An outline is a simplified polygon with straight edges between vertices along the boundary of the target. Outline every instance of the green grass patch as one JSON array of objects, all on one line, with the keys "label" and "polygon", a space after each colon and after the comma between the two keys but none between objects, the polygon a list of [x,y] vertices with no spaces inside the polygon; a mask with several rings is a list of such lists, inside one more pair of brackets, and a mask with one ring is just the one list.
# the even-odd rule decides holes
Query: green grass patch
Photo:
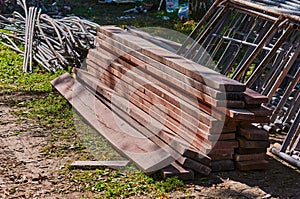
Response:
[{"label": "green grass patch", "polygon": [[142,196],[146,196],[150,198],[157,198],[159,197],[175,191],[182,191],[184,186],[183,182],[175,178],[170,178],[163,180],[155,179],[155,176],[148,176],[141,172],[123,172],[119,170],[104,169],[100,170],[98,169],[94,171],[73,171],[70,180],[81,185],[82,189],[96,193],[101,193],[104,197],[109,198],[125,198],[133,196],[139,197]]}]

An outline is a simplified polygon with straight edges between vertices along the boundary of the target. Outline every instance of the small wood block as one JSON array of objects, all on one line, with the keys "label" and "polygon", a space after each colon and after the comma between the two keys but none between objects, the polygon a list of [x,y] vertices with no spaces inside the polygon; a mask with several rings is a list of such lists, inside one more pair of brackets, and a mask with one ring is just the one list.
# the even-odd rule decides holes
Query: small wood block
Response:
[{"label": "small wood block", "polygon": [[192,169],[198,173],[202,174],[206,176],[210,174],[211,170],[212,169],[194,160],[187,158],[178,158],[177,161],[185,168],[187,168]]},{"label": "small wood block", "polygon": [[237,139],[239,143],[239,147],[242,148],[252,149],[257,148],[263,148],[261,149],[268,148],[270,146],[270,142],[268,141],[251,141],[244,139],[246,138],[241,137],[237,137]]},{"label": "small wood block", "polygon": [[130,161],[74,161],[70,166],[71,168],[78,169],[94,169],[98,168],[107,167],[114,169],[120,169],[125,167],[128,166],[129,162]]},{"label": "small wood block", "polygon": [[228,171],[233,170],[235,169],[234,162],[231,160],[220,160],[216,161],[212,161],[212,170],[213,172],[224,171]]},{"label": "small wood block", "polygon": [[237,161],[246,161],[259,160],[263,160],[265,158],[266,154],[264,153],[261,153],[257,154],[234,154],[234,160]]},{"label": "small wood block", "polygon": [[265,160],[258,160],[254,161],[252,160],[250,161],[246,161],[236,162],[236,167],[240,170],[244,171],[255,170],[259,170],[268,169],[269,167],[269,162]]},{"label": "small wood block", "polygon": [[194,178],[194,174],[193,170],[184,168],[178,164],[174,162],[168,166],[162,169],[161,170],[162,175],[164,179],[171,177],[177,177],[182,180],[193,180]]},{"label": "small wood block", "polygon": [[268,141],[269,139],[268,132],[262,129],[260,129],[252,125],[247,125],[249,126],[243,126],[238,129],[238,133],[244,137],[248,140],[257,140]]},{"label": "small wood block", "polygon": [[244,93],[244,100],[246,104],[251,105],[257,105],[261,104],[269,102],[268,101],[268,97],[260,94],[261,93],[258,93],[248,88],[246,88],[246,91]]}]

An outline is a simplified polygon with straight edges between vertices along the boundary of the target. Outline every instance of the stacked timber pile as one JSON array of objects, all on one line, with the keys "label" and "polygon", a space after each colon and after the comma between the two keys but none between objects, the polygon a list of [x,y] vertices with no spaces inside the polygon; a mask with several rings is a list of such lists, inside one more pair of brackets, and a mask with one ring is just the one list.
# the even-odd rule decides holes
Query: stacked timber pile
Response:
[{"label": "stacked timber pile", "polygon": [[239,83],[203,66],[171,52],[121,29],[113,26],[106,26],[97,28],[96,48],[90,50],[86,61],[87,65],[86,70],[74,69],[76,80],[68,74],[63,75],[52,82],[56,89],[63,94],[83,117],[122,154],[131,160],[146,173],[151,173],[162,170],[165,177],[175,175],[185,179],[192,179],[195,172],[207,175],[212,171],[234,170],[236,164],[239,169],[245,170],[266,168],[267,163],[264,159],[264,155],[269,144],[268,136],[265,132],[261,132],[255,123],[268,122],[270,111],[260,105],[268,99]]}]

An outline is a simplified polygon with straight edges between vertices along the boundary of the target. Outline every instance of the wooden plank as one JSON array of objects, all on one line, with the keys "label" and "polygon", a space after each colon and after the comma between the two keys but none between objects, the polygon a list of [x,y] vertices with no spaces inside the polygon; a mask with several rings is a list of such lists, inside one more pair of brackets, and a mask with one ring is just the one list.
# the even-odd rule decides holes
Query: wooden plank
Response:
[{"label": "wooden plank", "polygon": [[[168,129],[163,126],[159,127],[162,129],[157,129],[156,126],[153,126],[148,122],[152,120],[145,113],[138,109],[134,109],[134,106],[122,106],[127,102],[123,101],[116,96],[111,100],[113,91],[103,85],[99,82],[97,82],[97,78],[94,77],[88,73],[78,69],[74,69],[75,74],[80,80],[85,81],[84,84],[89,85],[93,85],[98,88],[93,88],[94,92],[101,94],[110,100],[115,102],[120,100],[116,105],[120,109],[127,112],[130,118],[131,117],[138,121],[142,126],[137,125],[133,125],[134,121],[133,121],[125,115],[119,112],[117,114],[122,114],[121,116],[128,122],[159,146],[163,148],[177,159],[186,151],[183,149],[179,149],[183,147],[183,145],[178,145],[175,139],[169,139],[172,138],[165,135],[168,134],[174,134],[178,135],[186,141],[192,145],[197,142],[196,148],[200,146],[210,150],[211,146],[204,140],[200,141],[198,136],[192,135],[187,135],[185,130],[184,132],[182,128]],[[163,125],[167,122],[163,118],[159,118]],[[156,132],[148,132],[154,129]],[[146,130],[143,126],[147,126]],[[160,142],[164,140],[164,143]],[[173,129],[175,133],[172,132]]]},{"label": "wooden plank", "polygon": [[[152,93],[148,92],[148,95],[144,94],[146,93],[142,94],[142,95],[147,97],[151,96],[153,100],[154,99],[157,104],[158,102],[163,104],[168,110],[167,115],[169,112],[177,111],[175,112],[181,115],[179,118],[181,119],[181,120],[186,118],[187,120],[183,123],[190,122],[188,123],[194,122],[192,123],[200,126],[198,127],[204,130],[202,131],[207,131],[212,132],[220,130],[219,125],[222,125],[221,122],[216,120],[214,121],[213,122],[215,126],[213,127],[209,127],[201,123],[204,121],[205,123],[209,118],[202,117],[206,120],[201,121],[202,116],[200,119],[200,120],[197,120],[188,114],[187,114],[176,107],[172,104],[167,102],[159,96]],[[150,99],[150,103],[154,103],[152,99],[151,101]],[[97,73],[94,69],[93,72],[93,73]],[[102,78],[103,73],[100,73]],[[173,114],[169,116],[174,116]],[[209,122],[208,125],[211,125]],[[124,80],[125,78],[121,79]],[[114,88],[115,90],[117,89],[115,88]],[[121,92],[119,89],[118,92],[120,91]],[[133,90],[132,93],[134,92]],[[141,95],[140,93],[138,94]],[[137,88],[139,88],[138,86]],[[89,69],[90,71],[90,68]],[[175,118],[176,120],[176,117]]]},{"label": "wooden plank", "polygon": [[119,28],[111,26],[103,26],[97,28],[98,33],[101,33],[111,37],[116,40],[152,58],[153,59],[169,66],[176,70],[201,82],[204,83],[210,87],[220,90],[224,89],[228,91],[245,91],[245,86],[238,82],[221,75],[214,71],[182,57],[176,54],[172,53],[153,44],[143,39],[135,37]]},{"label": "wooden plank", "polygon": [[[181,122],[179,123],[171,118],[167,116],[168,120],[165,121],[164,118],[161,118],[162,112],[155,110],[157,109],[152,109],[157,114],[153,116],[155,116],[159,117],[159,120],[164,120],[165,124],[166,125],[170,128],[173,128],[169,125],[173,126],[172,122],[170,125],[169,121],[170,122],[169,120],[173,121],[174,125],[176,122],[178,125],[175,126],[175,129],[177,129],[177,126],[181,126],[182,123],[184,126],[190,126],[189,123],[185,123],[189,121],[187,120],[185,120],[185,115],[179,117]],[[210,135],[209,132],[205,132],[204,130],[200,129],[195,126],[191,129],[193,131],[190,133],[197,133],[201,134],[203,138],[210,140],[210,139],[214,139],[215,136],[214,135]],[[138,99],[138,102],[136,98],[132,98],[133,95],[129,96],[131,97],[130,99],[134,104],[139,106],[143,106],[142,109],[145,110],[146,110],[150,107],[147,107],[144,105],[146,103],[143,101],[144,104],[142,104],[141,104]],[[205,126],[198,123],[201,127],[205,127]],[[166,112],[167,115],[169,115],[169,112]],[[174,116],[174,114],[170,115],[173,116]],[[215,129],[210,129],[213,130]],[[154,103],[153,105],[155,105]],[[183,121],[184,120],[186,121]]]},{"label": "wooden plank", "polygon": [[[158,41],[162,42],[171,47],[175,52],[176,54],[177,50],[181,47],[181,44],[170,40],[165,38],[150,34],[150,33],[144,31],[133,26],[126,26],[126,30],[132,34],[138,36],[147,40],[151,39],[151,42],[153,42],[152,39]],[[168,50],[170,49],[163,47],[165,46],[160,46],[162,47]],[[172,50],[169,51],[173,52]]]},{"label": "wooden plank", "polygon": [[[51,82],[51,83],[71,104],[78,112],[81,115],[85,118],[87,122],[114,146],[117,151],[135,163],[140,169],[149,174],[159,170],[174,162],[174,158],[168,153],[159,147],[150,140],[146,138],[134,129],[127,126],[123,126],[124,129],[119,129],[119,126],[114,122],[116,118],[117,116],[112,115],[111,110],[98,100],[95,97],[95,96],[83,87],[67,73],[66,73]],[[125,123],[121,118],[117,118],[121,122]],[[125,132],[130,132],[130,134],[123,133]]]},{"label": "wooden plank", "polygon": [[132,34],[133,35],[140,37],[157,45],[174,53],[176,53],[179,48],[180,48],[181,44],[165,39],[161,37],[155,36],[151,34],[140,29],[136,28],[132,26],[126,26],[126,30]]},{"label": "wooden plank", "polygon": [[211,157],[212,161],[221,160],[231,160],[233,158],[233,154],[227,154],[223,153],[225,154],[210,154],[209,157]]},{"label": "wooden plank", "polygon": [[239,146],[240,148],[251,149],[264,149],[269,147],[270,146],[270,142],[268,141],[251,141],[244,139],[246,138],[241,137],[237,137],[238,143],[239,141]]},{"label": "wooden plank", "polygon": [[[227,107],[233,107],[240,108],[244,107],[244,102],[240,100],[242,100],[242,92],[223,92],[215,90],[181,73],[173,70],[167,66],[162,64],[158,62],[153,62],[150,58],[127,47],[117,42],[106,36],[102,35],[103,39],[96,38],[97,46],[98,44],[97,50],[102,53],[106,53],[109,51],[114,54],[114,59],[128,61],[145,70],[152,74],[160,77],[166,81],[171,85],[178,87],[178,86],[184,90],[189,91],[192,95],[197,94],[200,99],[205,98],[203,99],[211,100],[211,98],[219,100],[227,100]],[[225,102],[220,101],[220,106],[224,104]]]},{"label": "wooden plank", "polygon": [[[159,129],[148,122],[152,119],[151,116],[142,111],[143,109],[141,110],[129,101],[127,99],[123,98],[100,82],[93,76],[88,73],[78,69],[74,69],[77,78],[81,81],[86,85],[93,85],[92,89],[96,96],[100,98],[99,94],[106,98],[110,102],[112,107],[115,107],[114,110],[118,114],[124,119],[132,125],[144,135],[150,139],[159,146],[164,148],[168,151],[175,156],[180,156],[172,149],[168,147],[171,146],[175,148],[175,150],[181,146],[176,145],[172,146],[173,140],[165,140],[160,138],[165,138],[160,134],[166,133],[170,130],[161,125]],[[190,139],[193,140],[197,138],[194,136],[189,137],[185,136],[186,139]],[[153,124],[159,125],[157,120]],[[163,117],[158,119],[164,119]],[[134,119],[132,121],[131,117]]]},{"label": "wooden plank", "polygon": [[[187,98],[187,95],[182,95],[179,91],[186,93],[189,93],[192,97],[195,104],[195,98],[197,97],[199,102],[201,101],[217,107],[220,106],[229,106],[227,107],[234,106],[243,107],[244,103],[240,101],[232,101],[228,99],[224,101],[225,97],[224,93],[222,98],[219,95],[219,99],[215,99],[211,96],[213,93],[206,94],[197,89],[192,87],[188,81],[182,82],[182,77],[178,79],[167,73],[165,73],[146,63],[142,61],[137,59],[131,55],[107,43],[107,40],[104,41],[97,39],[98,43],[102,47],[97,47],[97,51],[110,57],[110,63],[114,60],[117,61],[131,70],[133,70],[141,75],[145,75],[146,78],[151,78],[152,83],[159,81],[161,86],[165,84],[168,88],[172,89],[174,94],[179,95],[185,98],[186,100],[191,101],[190,98]],[[114,55],[110,54],[114,53],[115,50],[118,53]],[[133,64],[129,64],[128,61],[135,63]],[[196,103],[195,107],[198,107],[198,103]],[[110,53],[106,51],[111,50]],[[157,79],[153,78],[155,75]],[[125,58],[125,61],[121,60]],[[106,50],[102,49],[105,48]],[[166,68],[166,66],[163,67]]]},{"label": "wooden plank", "polygon": [[[244,107],[244,102],[240,101],[234,101],[230,100],[227,95],[226,102],[218,101],[222,104],[216,105],[217,101],[213,101],[212,97],[214,93],[212,90],[208,91],[207,95],[200,92],[204,86],[199,86],[201,87],[190,88],[195,90],[190,91],[190,95],[184,95],[179,92],[174,93],[174,90],[172,90],[174,94],[179,96],[186,101],[190,103],[196,107],[215,117],[220,120],[223,120],[224,113],[233,118],[240,119],[253,119],[254,114],[248,111],[244,110],[228,108],[228,109],[219,107],[215,108],[204,103],[207,99],[210,105],[211,104],[214,106],[240,107]],[[192,80],[186,80],[187,84],[183,83],[183,85],[180,84],[184,77],[179,77],[174,79],[170,74],[166,73],[162,76],[161,72],[154,72],[152,71],[156,69],[153,67],[148,65],[142,61],[135,58],[130,55],[125,51],[123,51],[112,45],[108,44],[107,39],[104,41],[97,39],[98,43],[102,48],[98,47],[96,50],[110,57],[109,63],[115,60],[120,62],[124,65],[130,65],[132,69],[140,68],[134,71],[137,72],[140,70],[146,70],[151,73],[152,72],[152,75],[145,76],[148,77],[158,76],[164,79],[162,81],[168,81],[166,86],[169,88],[180,85],[181,90],[187,91],[190,86]],[[137,66],[133,66],[123,61],[120,57],[124,58],[128,61],[134,62]],[[114,56],[106,51],[110,49],[117,52]],[[195,97],[188,97],[193,96],[198,93],[198,100],[195,101]],[[225,97],[220,96],[219,99],[225,99]],[[164,70],[168,67],[163,66]],[[150,79],[153,83],[154,78]],[[239,95],[243,94],[239,92]],[[105,48],[106,50],[102,49]]]},{"label": "wooden plank", "polygon": [[194,180],[194,174],[193,170],[189,169],[186,169],[181,166],[177,163],[172,163],[172,164],[162,169],[161,170],[162,175],[164,179],[172,177],[177,177],[181,180]]},{"label": "wooden plank", "polygon": [[234,154],[234,158],[232,158],[236,161],[246,161],[259,160],[263,160],[265,158],[266,154],[264,153],[259,153],[257,154]]},{"label": "wooden plank", "polygon": [[268,169],[269,167],[269,162],[265,160],[252,160],[250,161],[246,161],[236,162],[236,164],[235,164],[238,169],[242,171],[257,170],[261,170]]},{"label": "wooden plank", "polygon": [[120,169],[124,168],[128,166],[130,162],[128,161],[74,161],[70,166],[71,168],[76,169],[93,169],[102,168],[106,167],[114,169]]},{"label": "wooden plank", "polygon": [[[151,78],[151,81],[160,81],[160,85],[165,85],[169,88],[176,92],[176,95],[180,95],[185,98],[190,102],[190,98],[186,98],[188,92],[192,98],[195,104],[195,98],[197,97],[198,101],[211,105],[215,107],[229,107],[244,108],[244,101],[231,100],[225,96],[226,94],[219,95],[218,98],[214,98],[213,94],[217,94],[211,90],[213,89],[208,90],[206,86],[199,85],[196,88],[196,83],[194,82],[195,85],[193,87],[190,78],[185,76],[180,76],[176,79],[176,74],[174,75],[171,71],[171,74],[160,70],[165,70],[169,67],[163,65],[158,69],[151,65],[143,61],[136,58],[132,55],[120,49],[119,50],[120,46],[116,47],[108,42],[106,38],[105,40],[96,39],[98,45],[97,49],[98,53],[104,54],[106,58],[107,57],[109,63],[117,61],[131,70],[133,70],[140,75],[145,75],[146,78]],[[234,95],[241,95],[241,92],[238,92]],[[196,103],[195,105],[197,108],[200,104]],[[94,51],[90,51],[90,53],[95,53]],[[182,96],[181,93],[186,93]],[[102,59],[107,59],[103,57],[102,57]],[[202,92],[203,89],[206,92]],[[127,62],[132,62],[131,64]],[[99,59],[101,59],[99,55]]]},{"label": "wooden plank", "polygon": [[267,152],[267,148],[238,148],[234,150],[236,151],[235,152],[238,154],[254,154],[261,153],[265,153]]},{"label": "wooden plank", "polygon": [[260,105],[264,103],[268,103],[268,97],[260,94],[248,88],[247,88],[245,92],[244,93],[244,100],[247,105]]},{"label": "wooden plank", "polygon": [[251,108],[247,108],[247,110],[253,113],[255,114],[253,115],[260,117],[264,117],[271,116],[273,112],[273,110],[265,106],[261,106],[259,107]]},{"label": "wooden plank", "polygon": [[188,168],[193,170],[197,172],[198,173],[202,174],[206,176],[210,174],[211,170],[211,168],[196,161],[188,158],[178,158],[177,161],[178,162],[185,168]]},{"label": "wooden plank", "polygon": [[211,166],[211,158],[205,154],[202,153],[196,149],[190,146],[187,150],[184,151],[183,156],[185,157],[189,157],[187,158],[192,159],[207,166]]},{"label": "wooden plank", "polygon": [[230,133],[221,133],[218,139],[219,140],[223,141],[228,140],[234,140],[236,137],[236,133],[234,132]]},{"label": "wooden plank", "polygon": [[[126,81],[128,78],[131,82],[126,82],[132,84],[132,81],[136,84],[133,85],[136,89],[143,88],[145,93],[146,94],[150,95],[166,106],[172,106],[173,108],[178,107],[176,108],[179,112],[183,109],[190,115],[209,125],[210,126],[220,124],[221,122],[193,106],[192,106],[183,100],[166,90],[141,77],[133,71],[126,68],[119,64],[113,63],[105,70],[110,70],[113,74],[118,75],[120,79]],[[92,64],[89,57],[95,54],[89,52],[87,63]],[[102,67],[94,62],[95,66]],[[100,56],[96,51],[96,55]],[[126,72],[126,75],[122,74]],[[123,73],[120,72],[123,71]]]},{"label": "wooden plank", "polygon": [[239,143],[235,140],[228,140],[224,141],[217,141],[213,148],[216,149],[224,149],[233,148],[237,148],[239,147]]},{"label": "wooden plank", "polygon": [[240,127],[239,126],[238,133],[244,137],[248,140],[259,140],[268,141],[269,139],[268,132],[262,129],[258,129],[258,128],[252,125],[250,125],[244,126],[244,125]]},{"label": "wooden plank", "polygon": [[[156,77],[157,74],[149,74],[146,72],[152,67],[146,67],[147,71],[141,69],[140,65],[133,65],[119,58],[116,58],[116,56],[100,48],[97,48],[97,52],[91,50],[88,57],[93,57],[100,61],[104,61],[107,65],[117,62],[127,68],[124,71],[127,75],[126,70],[134,71],[138,75],[159,86],[175,95],[189,103],[197,108],[199,108],[214,117],[220,120],[224,120],[225,114],[218,111],[214,110],[214,108],[207,105],[206,103],[216,106],[226,106],[231,101],[225,100],[227,101],[221,100],[216,100],[209,96],[201,93],[196,89],[192,88],[188,85],[181,86],[178,89],[179,83],[175,81],[180,81],[168,75],[164,75],[163,78]],[[125,52],[120,55],[124,56]],[[90,60],[95,62],[97,60]],[[205,103],[202,103],[203,100]],[[113,46],[110,47],[113,48]]]},{"label": "wooden plank", "polygon": [[230,171],[235,169],[234,162],[231,160],[218,160],[216,161],[212,161],[212,170],[213,172],[226,171]]},{"label": "wooden plank", "polygon": [[[217,132],[219,130],[220,132],[220,127],[216,126],[219,128],[212,128],[207,126],[199,121],[198,120],[198,125],[193,127],[194,131],[196,129],[200,130],[195,132],[200,133],[201,133],[202,137],[209,140],[214,140],[218,139],[218,134],[214,135],[209,133]],[[181,112],[181,116],[177,116],[181,119],[178,121],[181,121],[183,125],[189,124],[192,126],[194,125],[190,123],[193,118],[192,117],[188,117],[188,115],[183,112]],[[128,89],[120,88],[123,90],[119,90],[115,87],[114,86],[114,90],[118,92],[120,91],[121,92],[125,90],[125,91]],[[172,111],[168,109],[163,109],[163,111],[167,111],[166,114],[169,115],[169,111]],[[103,82],[103,73],[101,74],[101,78],[99,81]],[[92,69],[93,74],[96,74],[97,76],[97,71],[93,70]],[[136,97],[133,98],[136,100],[141,101],[140,99],[136,99]],[[131,97],[132,97],[136,94],[131,94],[130,98]],[[154,104],[151,102],[148,103],[152,103],[152,105],[156,106],[156,104]],[[166,124],[169,128],[171,127],[167,125],[170,123],[166,123]],[[174,117],[174,113],[170,116]],[[88,69],[91,70],[91,67],[90,69],[88,65]],[[144,98],[149,96],[147,95],[148,96],[143,96]],[[142,102],[145,103],[144,99]],[[154,109],[155,111],[156,113],[156,109]],[[148,107],[144,108],[147,109],[147,108]],[[194,122],[197,123],[197,121]],[[172,125],[174,124],[169,124]]]}]

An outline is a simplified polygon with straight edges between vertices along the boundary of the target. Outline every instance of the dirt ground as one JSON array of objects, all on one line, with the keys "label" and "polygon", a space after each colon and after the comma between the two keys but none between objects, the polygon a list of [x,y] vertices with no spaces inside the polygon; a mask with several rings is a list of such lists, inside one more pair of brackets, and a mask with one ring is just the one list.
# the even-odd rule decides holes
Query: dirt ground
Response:
[{"label": "dirt ground", "polygon": [[[12,112],[15,107],[10,107],[10,100],[19,96],[0,96],[0,194],[0,198],[80,198],[91,198],[96,195],[84,192],[74,183],[69,181],[68,177],[62,171],[67,163],[77,158],[71,151],[67,156],[52,158],[47,157],[42,153],[41,148],[48,145],[50,141],[50,136],[49,132],[45,132],[32,120],[21,120],[16,116]],[[180,192],[172,193],[172,198],[296,198],[300,198],[300,171],[288,165],[269,153],[267,158],[270,162],[270,170],[260,171],[243,172],[237,171],[213,173],[207,178],[197,178],[201,180],[186,183],[189,190],[189,197]],[[271,141],[278,140],[282,140],[283,136],[271,136]],[[21,98],[29,98],[33,96],[21,96]]]}]

